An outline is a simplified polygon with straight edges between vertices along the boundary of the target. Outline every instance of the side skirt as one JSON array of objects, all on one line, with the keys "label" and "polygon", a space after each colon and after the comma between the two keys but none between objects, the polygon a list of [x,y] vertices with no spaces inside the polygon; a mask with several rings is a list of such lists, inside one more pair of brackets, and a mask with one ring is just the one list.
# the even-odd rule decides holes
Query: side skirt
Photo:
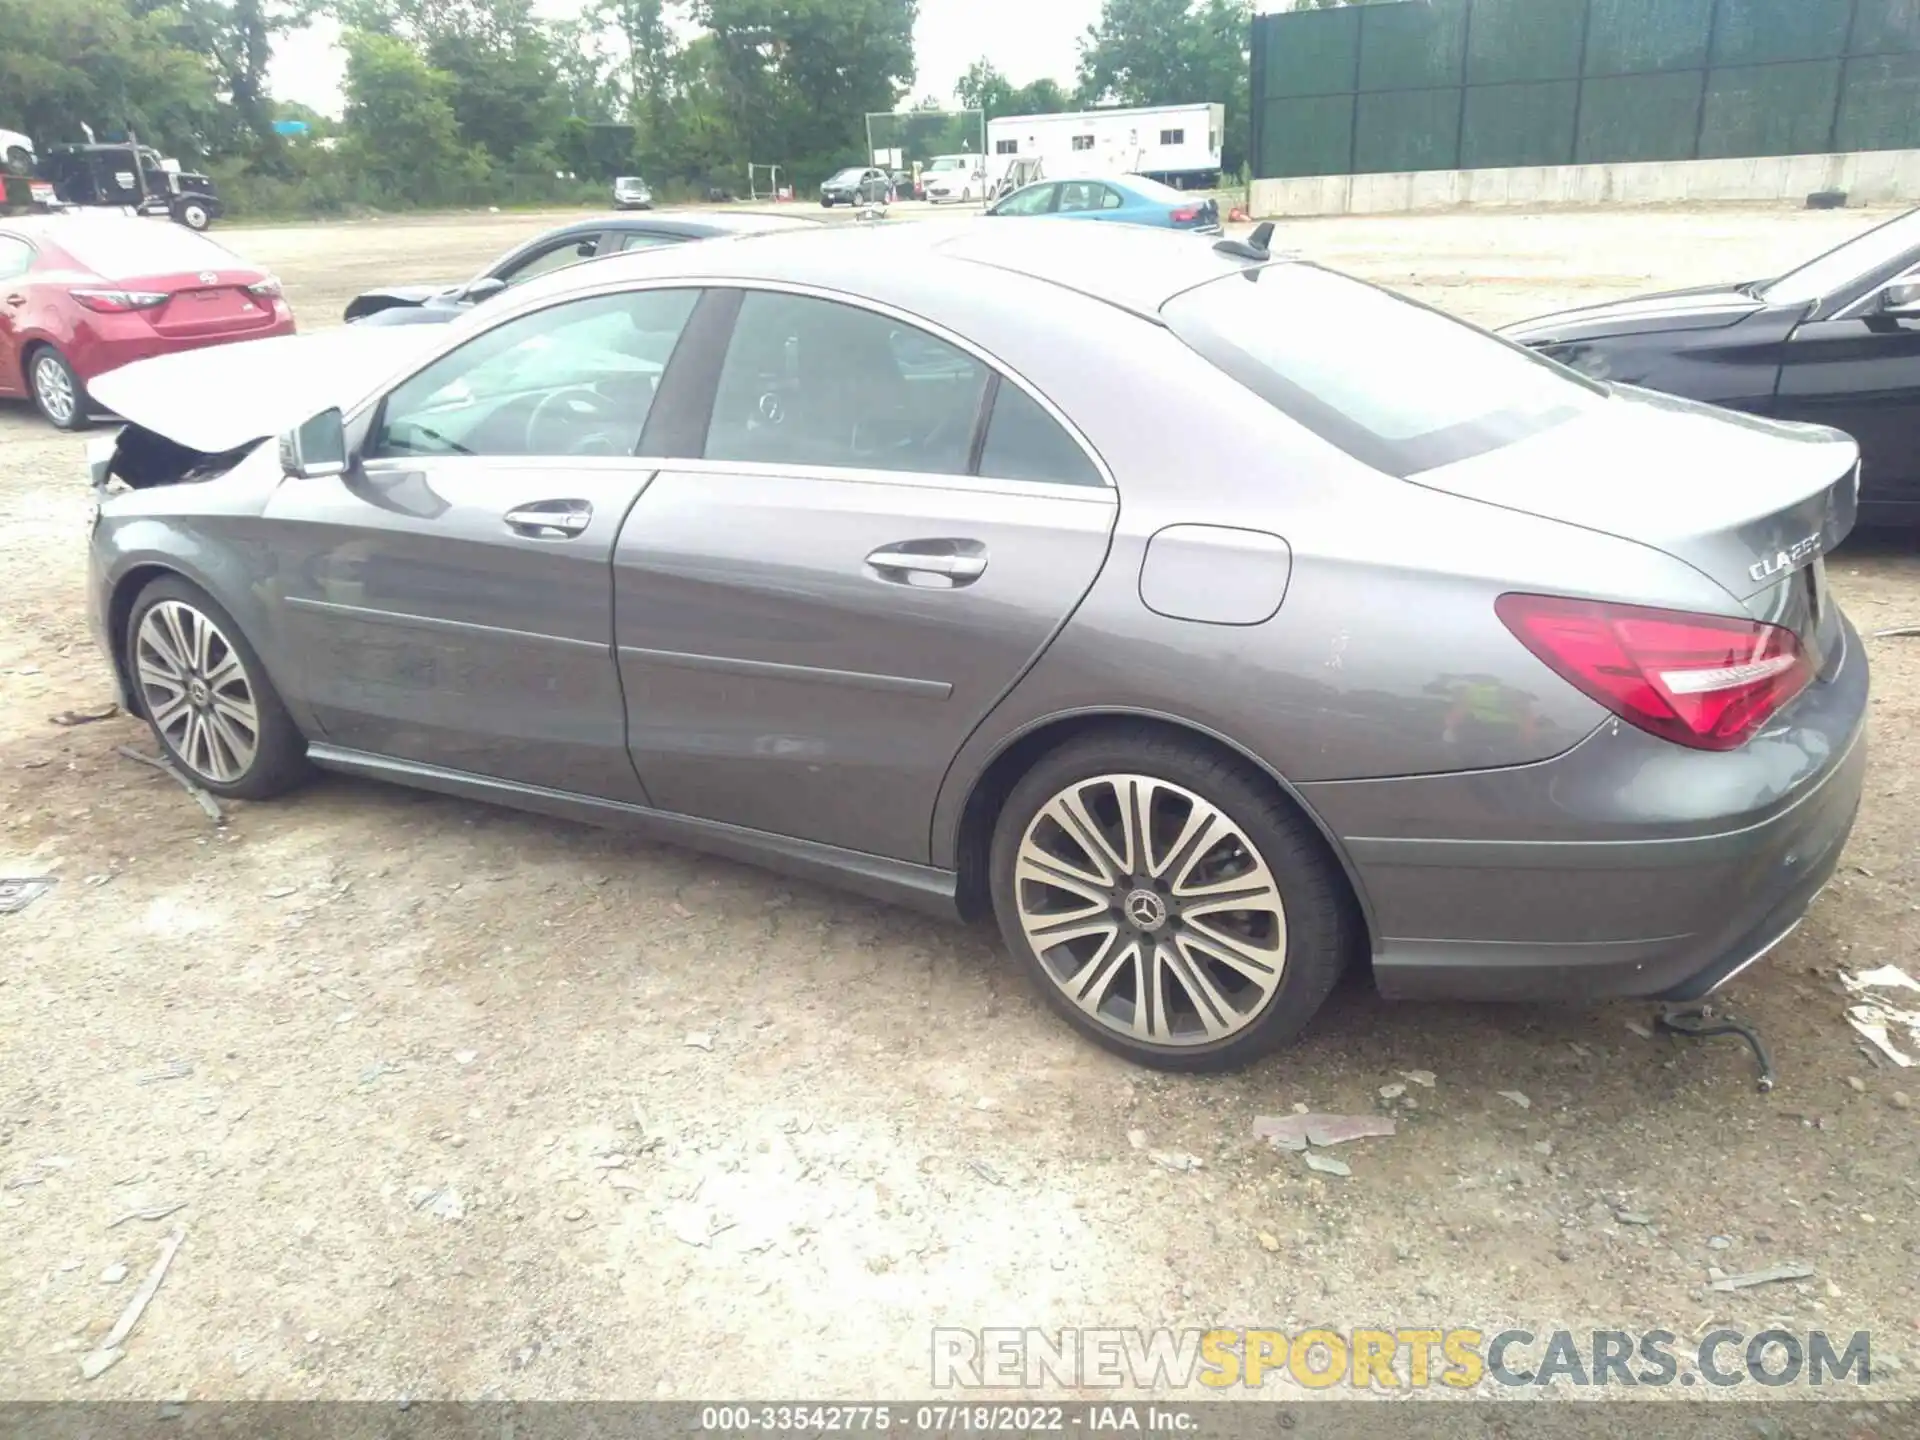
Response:
[{"label": "side skirt", "polygon": [[959,920],[956,872],[645,807],[385,757],[320,743],[310,743],[307,754],[313,764],[324,769],[601,826],[633,830],[652,838],[755,865],[797,878],[815,881],[949,920]]}]

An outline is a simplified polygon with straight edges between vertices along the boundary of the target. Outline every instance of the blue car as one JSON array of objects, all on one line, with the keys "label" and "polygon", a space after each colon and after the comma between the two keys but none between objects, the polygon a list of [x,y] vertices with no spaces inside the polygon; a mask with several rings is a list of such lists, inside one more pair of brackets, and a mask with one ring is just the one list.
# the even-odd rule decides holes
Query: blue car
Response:
[{"label": "blue car", "polygon": [[984,213],[990,216],[1050,216],[1118,222],[1211,234],[1222,234],[1216,203],[1211,199],[1200,199],[1144,177],[1128,175],[1039,181],[1012,193]]}]

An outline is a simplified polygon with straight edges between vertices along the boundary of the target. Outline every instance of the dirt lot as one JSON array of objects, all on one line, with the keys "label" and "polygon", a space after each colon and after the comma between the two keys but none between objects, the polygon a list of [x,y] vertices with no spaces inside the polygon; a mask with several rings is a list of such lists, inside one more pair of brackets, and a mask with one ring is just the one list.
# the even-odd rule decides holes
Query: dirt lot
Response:
[{"label": "dirt lot", "polygon": [[[1524,1325],[1872,1331],[1877,1388],[1912,1393],[1920,1357],[1920,1073],[1878,1066],[1843,1021],[1835,968],[1920,962],[1920,638],[1869,641],[1877,672],[1868,799],[1842,874],[1798,934],[1733,992],[1776,1050],[1781,1088],[1762,1098],[1739,1044],[1642,1038],[1648,1011],[1389,1006],[1351,985],[1295,1051],[1240,1077],[1190,1081],[1137,1072],[1078,1041],[1046,1012],[992,938],[614,834],[336,779],[275,805],[237,806],[218,830],[171,781],[114,753],[150,740],[131,719],[60,729],[48,717],[107,699],[106,671],[83,627],[81,447],[9,405],[0,423],[0,873],[57,875],[54,891],[0,925],[0,1396],[326,1397],[915,1395],[928,1391],[930,1326]],[[1358,219],[1287,225],[1289,244],[1489,323],[1606,295],[1775,270],[1863,224],[1855,215],[1731,211]],[[496,216],[221,233],[283,276],[304,325],[326,325],[364,284],[463,276],[549,219]],[[1863,631],[1920,622],[1920,556],[1911,537],[1863,537],[1833,566],[1839,593]],[[1306,1107],[1400,1116],[1400,1134],[1349,1146],[1350,1178],[1323,1176],[1251,1139],[1253,1117]],[[79,1369],[177,1224],[186,1243],[118,1365],[88,1384]],[[1795,1261],[1814,1279],[1717,1294],[1706,1277]],[[1409,1069],[1438,1077],[1398,1102],[1377,1095]]]}]

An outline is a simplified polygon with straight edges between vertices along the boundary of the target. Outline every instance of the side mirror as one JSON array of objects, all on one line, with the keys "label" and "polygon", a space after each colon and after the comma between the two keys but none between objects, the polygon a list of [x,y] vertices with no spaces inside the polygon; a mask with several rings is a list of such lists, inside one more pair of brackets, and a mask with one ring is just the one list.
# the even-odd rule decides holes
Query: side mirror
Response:
[{"label": "side mirror", "polygon": [[342,412],[336,406],[316,415],[298,427],[283,433],[279,440],[279,455],[283,475],[294,478],[312,479],[344,474],[347,469],[347,454]]},{"label": "side mirror", "polygon": [[507,289],[507,281],[498,277],[488,276],[475,281],[461,293],[461,299],[470,304],[478,304],[495,296]]},{"label": "side mirror", "polygon": [[1881,293],[1880,313],[1891,316],[1907,316],[1920,317],[1920,282],[1905,280],[1895,282],[1885,287]]}]

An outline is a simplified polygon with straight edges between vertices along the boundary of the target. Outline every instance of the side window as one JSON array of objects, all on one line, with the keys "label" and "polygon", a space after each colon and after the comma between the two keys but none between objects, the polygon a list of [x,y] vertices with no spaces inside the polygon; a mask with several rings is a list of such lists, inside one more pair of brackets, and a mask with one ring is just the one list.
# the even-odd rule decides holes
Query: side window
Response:
[{"label": "side window", "polygon": [[583,238],[573,238],[536,253],[503,273],[501,278],[505,279],[509,287],[518,286],[540,275],[553,272],[595,257],[599,252],[601,236],[590,235]]},{"label": "side window", "polygon": [[1065,182],[1061,187],[1058,213],[1082,212],[1102,208],[1105,187],[1095,182]]},{"label": "side window", "polygon": [[366,452],[369,458],[459,455],[504,456],[620,456],[635,450],[662,373],[698,296],[695,290],[678,289],[631,292],[566,302],[503,323],[434,361],[388,394]]},{"label": "side window", "polygon": [[10,279],[23,274],[30,268],[34,252],[26,243],[10,236],[0,236],[0,279]]},{"label": "side window", "polygon": [[622,252],[663,247],[672,245],[680,242],[681,237],[649,232],[629,232],[612,237],[617,240],[617,249]]},{"label": "side window", "polygon": [[986,367],[946,342],[882,315],[837,302],[766,292],[745,295],[720,375],[705,451],[707,459],[953,474],[968,474],[971,443],[987,378]]},{"label": "side window", "polygon": [[1080,485],[1101,486],[1106,482],[1082,447],[1025,391],[1003,379],[998,387],[978,471],[983,477]]},{"label": "side window", "polygon": [[1101,203],[1102,208],[1108,210],[1116,210],[1122,208],[1124,204],[1124,198],[1119,191],[1111,187],[1103,187],[1103,197]]}]

